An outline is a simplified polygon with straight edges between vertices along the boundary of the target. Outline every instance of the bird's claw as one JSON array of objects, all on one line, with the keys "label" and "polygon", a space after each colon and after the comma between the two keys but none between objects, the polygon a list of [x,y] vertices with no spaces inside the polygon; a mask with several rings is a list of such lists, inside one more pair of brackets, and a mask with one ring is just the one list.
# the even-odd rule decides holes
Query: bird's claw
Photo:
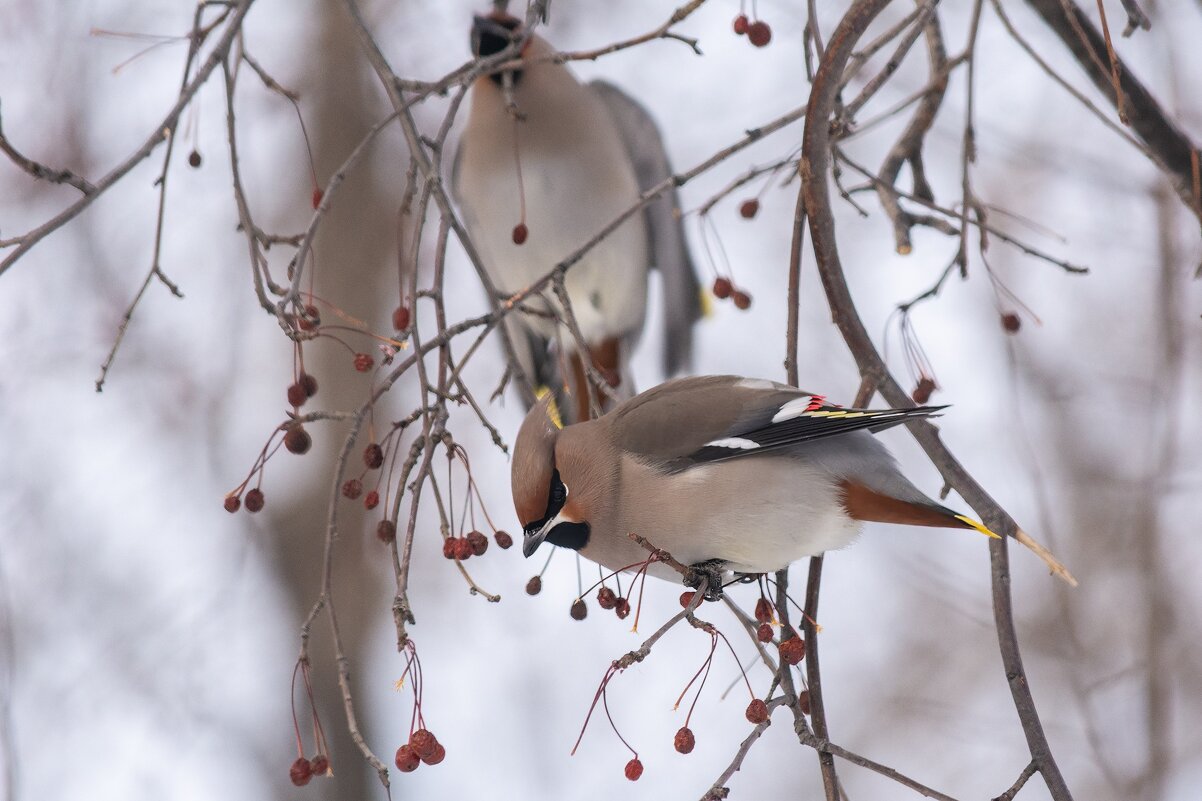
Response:
[{"label": "bird's claw", "polygon": [[721,560],[710,560],[689,566],[690,574],[684,578],[684,584],[690,587],[697,588],[701,586],[703,578],[706,583],[705,600],[713,602],[721,599],[723,594],[723,577],[726,571],[725,562]]}]

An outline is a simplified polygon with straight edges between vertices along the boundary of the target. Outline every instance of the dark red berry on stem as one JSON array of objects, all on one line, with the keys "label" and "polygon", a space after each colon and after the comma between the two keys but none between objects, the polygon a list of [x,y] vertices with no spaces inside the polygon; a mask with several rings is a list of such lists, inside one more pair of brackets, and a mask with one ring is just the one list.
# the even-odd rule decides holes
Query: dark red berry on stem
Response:
[{"label": "dark red berry on stem", "polygon": [[474,555],[479,556],[483,555],[486,551],[488,547],[488,538],[481,532],[477,531],[473,531],[468,534],[466,538],[472,548]]},{"label": "dark red berry on stem", "polygon": [[695,746],[695,737],[692,731],[687,727],[681,727],[675,735],[674,742],[675,750],[682,754],[688,754],[692,752]]},{"label": "dark red berry on stem", "polygon": [[307,431],[300,424],[289,428],[284,437],[284,445],[289,452],[300,455],[305,453],[311,448],[312,442],[311,438]]},{"label": "dark red berry on stem", "polygon": [[306,402],[309,396],[304,387],[298,382],[289,386],[287,390],[287,399],[290,405],[294,407],[300,407]]},{"label": "dark red berry on stem", "polygon": [[1008,333],[1015,334],[1021,329],[1021,320],[1017,314],[1013,312],[1009,312],[1002,315],[1001,322],[1004,330]]},{"label": "dark red berry on stem", "polygon": [[768,719],[768,709],[764,701],[758,698],[751,701],[745,712],[745,715],[748,721],[754,724],[758,724],[762,723]]},{"label": "dark red berry on stem", "polygon": [[420,763],[420,759],[408,744],[399,747],[395,756],[395,766],[402,772],[411,772],[417,769]]},{"label": "dark red berry on stem", "polygon": [[323,776],[328,774],[330,765],[328,757],[320,753],[311,760],[311,771],[314,776]]},{"label": "dark red berry on stem", "polygon": [[317,393],[318,387],[317,381],[311,374],[303,373],[299,377],[298,382],[308,397],[312,397]]},{"label": "dark red berry on stem", "polygon": [[733,292],[733,285],[729,278],[719,277],[715,279],[712,289],[712,292],[717,299],[726,299],[730,297]]},{"label": "dark red berry on stem", "polygon": [[367,510],[372,510],[379,504],[379,491],[373,490],[368,492],[364,500],[364,505]]},{"label": "dark red berry on stem", "polygon": [[449,537],[444,539],[442,550],[444,558],[450,560],[455,558],[456,550],[456,542],[455,538]]},{"label": "dark red berry on stem", "polygon": [[313,209],[317,210],[324,196],[324,191],[320,188],[315,188],[313,191],[311,200]]},{"label": "dark red berry on stem", "polygon": [[751,304],[751,296],[747,293],[741,290],[735,290],[733,294],[733,301],[735,306],[740,310],[747,310]]},{"label": "dark red berry on stem", "polygon": [[796,665],[800,663],[805,655],[805,642],[800,638],[795,636],[786,640],[780,644],[779,649],[781,659],[791,665]]},{"label": "dark red berry on stem", "polygon": [[239,497],[232,495],[225,497],[223,504],[224,509],[228,512],[233,513],[237,512],[241,507],[241,501]]},{"label": "dark red berry on stem", "polygon": [[617,597],[612,589],[602,586],[598,592],[597,597],[598,605],[605,610],[612,610],[616,605]]},{"label": "dark red berry on stem", "polygon": [[341,492],[344,497],[353,500],[358,498],[362,492],[362,482],[358,479],[349,479],[343,484]]},{"label": "dark red berry on stem", "polygon": [[424,761],[434,754],[435,749],[438,744],[436,737],[429,731],[425,728],[416,730],[410,737],[409,746],[419,758]]},{"label": "dark red berry on stem", "polygon": [[298,787],[306,785],[310,781],[312,774],[312,769],[309,760],[303,757],[299,757],[291,766],[289,772],[290,778],[293,784]]},{"label": "dark red berry on stem", "polygon": [[733,30],[736,35],[743,35],[747,34],[749,27],[749,18],[744,14],[740,14],[733,20]]},{"label": "dark red berry on stem", "polygon": [[374,358],[368,353],[359,352],[354,355],[353,363],[356,370],[360,372],[368,372],[374,367]]},{"label": "dark red berry on stem", "polygon": [[615,613],[619,619],[624,619],[629,615],[631,610],[629,601],[625,598],[619,596],[616,600],[615,609]]},{"label": "dark red berry on stem", "polygon": [[924,404],[928,402],[932,393],[937,387],[933,379],[927,376],[922,376],[911,395],[915,403]]},{"label": "dark red berry on stem", "polygon": [[576,599],[572,604],[570,608],[570,615],[573,619],[578,621],[583,620],[587,617],[588,611],[586,603],[583,599]]},{"label": "dark red berry on stem", "polygon": [[378,539],[385,544],[390,544],[395,540],[396,534],[396,526],[394,522],[385,518],[377,525],[376,534]]},{"label": "dark red berry on stem", "polygon": [[772,604],[766,598],[762,597],[757,601],[754,612],[755,619],[761,623],[767,623],[771,621],[773,616],[773,611]]},{"label": "dark red berry on stem", "polygon": [[527,583],[525,589],[527,594],[533,596],[539,594],[542,588],[542,584],[541,577],[537,576],[533,576]]},{"label": "dark red berry on stem", "polygon": [[408,307],[403,305],[397,307],[392,314],[392,323],[395,330],[399,331],[403,331],[409,328],[411,320],[411,313]]},{"label": "dark red berry on stem", "polygon": [[201,155],[197,150],[193,149],[188,156],[188,164],[194,168],[199,168],[202,163],[202,159]]},{"label": "dark red berry on stem", "polygon": [[811,697],[810,690],[807,689],[798,694],[798,706],[802,713],[807,716],[811,714]]},{"label": "dark red berry on stem", "polygon": [[422,761],[431,766],[441,763],[445,758],[445,747],[440,743],[436,743],[433,753],[428,757],[422,759]]},{"label": "dark red berry on stem", "polygon": [[377,469],[382,465],[384,458],[383,448],[378,443],[371,443],[365,449],[363,457],[365,465],[370,469]]},{"label": "dark red berry on stem", "polygon": [[247,511],[253,513],[260,511],[264,507],[265,499],[263,492],[258,488],[253,488],[247,492],[244,501]]},{"label": "dark red berry on stem", "polygon": [[771,40],[772,36],[771,29],[767,23],[761,20],[753,23],[749,26],[747,34],[752,45],[761,48],[767,46]]},{"label": "dark red berry on stem", "polygon": [[679,602],[682,608],[687,608],[691,603],[696,593],[692,590],[689,590],[682,593],[679,598]]},{"label": "dark red berry on stem", "polygon": [[316,306],[309,304],[304,307],[304,316],[297,319],[298,326],[305,331],[315,331],[320,324],[321,320],[320,313]]},{"label": "dark red berry on stem", "polygon": [[757,638],[760,642],[767,643],[772,641],[774,634],[771,625],[767,623],[762,623],[757,630]]},{"label": "dark red berry on stem", "polygon": [[752,198],[742,202],[739,207],[739,215],[745,219],[751,219],[755,217],[758,212],[760,205],[758,199]]},{"label": "dark red berry on stem", "polygon": [[505,549],[512,547],[513,543],[512,537],[505,531],[502,530],[495,532],[494,537],[496,543],[500,548]]},{"label": "dark red berry on stem", "polygon": [[455,538],[456,558],[462,561],[469,559],[474,554],[474,550],[470,541],[464,537]]},{"label": "dark red berry on stem", "polygon": [[643,772],[643,765],[637,757],[632,759],[626,764],[624,772],[627,779],[631,781],[637,781],[641,776]]},{"label": "dark red berry on stem", "polygon": [[528,239],[528,229],[525,223],[520,223],[515,226],[512,232],[512,240],[515,245],[522,245]]}]

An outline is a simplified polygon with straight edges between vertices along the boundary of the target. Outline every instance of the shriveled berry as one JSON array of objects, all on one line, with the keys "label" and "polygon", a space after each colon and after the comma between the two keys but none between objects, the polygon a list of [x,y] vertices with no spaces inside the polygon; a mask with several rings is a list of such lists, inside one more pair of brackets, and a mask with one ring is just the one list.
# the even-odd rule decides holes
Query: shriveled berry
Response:
[{"label": "shriveled berry", "polygon": [[392,320],[393,328],[398,331],[403,331],[409,328],[411,320],[411,313],[408,307],[401,305],[396,308],[392,314]]},{"label": "shriveled berry", "polygon": [[488,539],[482,532],[476,531],[472,531],[466,537],[466,539],[472,549],[474,555],[479,556],[483,555],[486,551],[488,547]]},{"label": "shriveled berry", "polygon": [[768,719],[768,710],[765,702],[758,698],[751,701],[745,712],[745,716],[749,722],[758,725]]},{"label": "shriveled berry", "polygon": [[740,290],[735,290],[733,294],[733,301],[735,306],[740,310],[746,310],[750,307],[752,299],[750,295],[744,291]]},{"label": "shriveled berry", "polygon": [[691,590],[689,590],[682,593],[679,598],[679,602],[682,608],[686,608],[691,604],[696,592]]},{"label": "shriveled berry", "polygon": [[297,323],[300,329],[306,331],[315,331],[321,322],[321,318],[320,313],[316,306],[309,304],[304,307],[304,316],[297,318]]},{"label": "shriveled berry", "polygon": [[805,655],[805,643],[801,638],[794,636],[781,643],[779,647],[779,652],[782,660],[791,665],[796,665],[801,662]]},{"label": "shriveled berry", "polygon": [[587,617],[588,611],[586,603],[583,599],[576,599],[572,604],[570,608],[570,615],[573,619],[578,621],[583,620]]},{"label": "shriveled berry", "polygon": [[758,212],[760,205],[758,199],[752,198],[742,202],[739,207],[739,213],[742,218],[747,219],[751,219],[755,217]]},{"label": "shriveled berry", "polygon": [[231,494],[224,499],[223,506],[226,511],[230,513],[236,513],[241,507],[242,503],[240,498]]},{"label": "shriveled berry", "polygon": [[363,372],[369,372],[374,366],[374,359],[369,353],[359,352],[354,355],[353,364],[356,371]]},{"label": "shriveled berry", "polygon": [[396,526],[394,522],[388,519],[384,519],[378,523],[376,531],[377,538],[382,542],[386,544],[390,544],[396,539]]},{"label": "shriveled berry", "polygon": [[457,537],[455,540],[455,552],[456,558],[462,561],[469,559],[474,554],[474,550],[470,541],[464,537]]},{"label": "shriveled berry", "polygon": [[312,769],[309,760],[303,757],[300,757],[293,762],[290,768],[289,775],[293,784],[298,787],[306,785],[310,781],[312,774]]},{"label": "shriveled berry", "polygon": [[616,599],[615,612],[619,619],[625,619],[631,612],[629,600],[623,597],[619,597]]},{"label": "shriveled berry", "polygon": [[513,539],[506,531],[501,530],[495,532],[494,537],[495,542],[500,548],[505,549],[512,547],[513,543]]},{"label": "shriveled berry", "polygon": [[676,733],[674,739],[674,744],[675,750],[682,754],[689,754],[694,750],[695,744],[695,737],[693,732],[687,727],[682,727]]},{"label": "shriveled berry", "polygon": [[525,588],[526,594],[533,596],[539,594],[542,588],[541,576],[533,576],[527,583]]},{"label": "shriveled berry", "polygon": [[750,22],[746,14],[740,14],[733,20],[733,30],[736,35],[745,35],[748,31]]},{"label": "shriveled berry", "polygon": [[294,407],[302,406],[307,400],[309,396],[304,387],[298,382],[289,386],[287,390],[287,399],[290,405]]},{"label": "shriveled berry", "polygon": [[328,757],[323,754],[319,754],[310,761],[312,774],[315,776],[323,776],[328,774],[330,765]]},{"label": "shriveled berry", "polygon": [[1017,314],[1013,312],[1007,312],[1001,316],[1001,321],[1003,329],[1008,333],[1015,334],[1021,329],[1021,320]]},{"label": "shriveled berry", "polygon": [[444,538],[442,550],[444,558],[451,560],[455,558],[456,550],[456,539],[451,537]]},{"label": "shriveled berry", "polygon": [[422,761],[431,766],[441,763],[445,758],[445,747],[440,743],[436,743],[433,753],[428,757],[422,759]]},{"label": "shriveled berry", "polygon": [[297,381],[303,389],[306,395],[310,398],[316,394],[318,390],[318,384],[316,379],[310,374],[302,372]]},{"label": "shriveled berry", "polygon": [[305,429],[300,424],[289,428],[284,437],[284,445],[289,452],[300,455],[306,453],[311,448],[312,442],[311,437]]},{"label": "shriveled berry", "polygon": [[319,207],[324,196],[324,191],[320,188],[314,188],[311,199],[313,209],[317,209]]},{"label": "shriveled berry", "polygon": [[643,772],[643,765],[637,757],[630,760],[625,766],[624,773],[627,779],[631,781],[637,781],[641,776]]},{"label": "shriveled berry", "polygon": [[365,465],[370,469],[377,469],[382,465],[384,458],[383,448],[378,443],[371,443],[365,449],[363,456]]},{"label": "shriveled berry", "polygon": [[265,502],[264,493],[258,488],[253,488],[247,492],[244,499],[245,507],[248,512],[255,513],[262,510]]},{"label": "shriveled berry", "polygon": [[757,638],[760,642],[767,643],[772,641],[774,634],[771,625],[767,623],[762,623],[757,630]]},{"label": "shriveled berry", "polygon": [[773,608],[771,603],[766,598],[762,597],[757,601],[754,612],[755,619],[761,623],[767,623],[771,621],[773,616]]},{"label": "shriveled berry", "polygon": [[410,736],[409,743],[410,747],[418,757],[424,761],[435,753],[433,752],[438,744],[437,738],[428,730],[423,728],[416,731]]},{"label": "shriveled berry", "polygon": [[367,510],[373,510],[378,504],[380,499],[378,491],[374,490],[368,492],[364,499],[364,505]]},{"label": "shriveled berry", "polygon": [[932,393],[937,387],[935,381],[931,378],[927,376],[922,376],[912,393],[912,398],[916,404],[924,404],[928,402]]},{"label": "shriveled berry", "polygon": [[731,280],[725,277],[719,277],[715,279],[712,289],[712,292],[717,299],[726,299],[730,297],[733,292],[733,286]]},{"label": "shriveled berry", "polygon": [[801,712],[807,716],[811,714],[811,694],[809,689],[801,691],[798,696],[798,706]]},{"label": "shriveled berry", "polygon": [[512,240],[515,245],[520,245],[524,244],[528,237],[528,229],[525,223],[520,223],[515,226],[512,232]]},{"label": "shriveled berry", "polygon": [[417,769],[421,760],[408,744],[399,747],[396,753],[394,762],[397,768],[402,772],[411,772]]},{"label": "shriveled berry", "polygon": [[613,590],[604,586],[598,591],[597,598],[598,605],[605,610],[612,610],[616,605],[617,597]]},{"label": "shriveled berry", "polygon": [[202,163],[202,159],[201,155],[197,150],[193,149],[188,156],[188,164],[194,168],[199,168]]},{"label": "shriveled berry", "polygon": [[771,40],[772,36],[771,29],[767,23],[760,20],[750,24],[747,32],[748,38],[752,45],[758,48],[766,47]]},{"label": "shriveled berry", "polygon": [[352,500],[357,499],[362,493],[362,482],[358,479],[353,478],[346,481],[343,485],[341,491],[343,496]]}]

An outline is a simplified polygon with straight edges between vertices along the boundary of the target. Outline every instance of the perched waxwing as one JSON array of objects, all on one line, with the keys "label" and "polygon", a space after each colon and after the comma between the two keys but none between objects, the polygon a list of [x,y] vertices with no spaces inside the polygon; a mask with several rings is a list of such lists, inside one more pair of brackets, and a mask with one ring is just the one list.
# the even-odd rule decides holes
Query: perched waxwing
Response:
[{"label": "perched waxwing", "polygon": [[[658,129],[646,110],[614,86],[601,82],[581,84],[566,65],[553,61],[554,49],[536,34],[525,39],[519,69],[479,77],[471,87],[471,107],[454,162],[451,188],[488,274],[500,292],[512,294],[531,285],[637,202],[641,193],[673,174]],[[635,393],[627,359],[645,323],[649,269],[655,266],[661,272],[664,301],[664,373],[669,376],[688,365],[693,324],[701,314],[701,294],[684,235],[677,194],[673,189],[628,219],[566,271],[565,289],[593,365],[608,381],[613,398],[628,398]],[[567,383],[573,398],[562,408],[568,422],[589,419],[583,359],[568,328],[555,320],[563,309],[549,288],[523,305],[527,313],[507,315],[506,322],[520,366],[535,383],[556,389]],[[497,54],[525,34],[519,20],[501,12],[475,18],[470,39],[476,56]]]},{"label": "perched waxwing", "polygon": [[[512,488],[517,515],[524,529],[523,552],[528,558],[544,541],[573,550],[613,571],[647,560],[648,552],[628,536],[636,533],[687,566],[699,566],[716,583],[723,573],[754,574],[775,571],[800,558],[843,547],[857,535],[863,521],[971,529],[996,538],[985,526],[930,499],[901,474],[893,457],[872,434],[911,419],[929,417],[945,407],[871,410],[844,408],[825,402],[824,397],[774,382],[730,376],[705,376],[668,381],[624,402],[600,418],[561,429],[553,422],[546,398],[530,410],[517,436],[512,464]],[[1016,538],[1041,556],[1053,571],[1075,584],[1065,568],[1021,530]],[[664,564],[651,564],[650,573],[678,580],[680,576]]]}]

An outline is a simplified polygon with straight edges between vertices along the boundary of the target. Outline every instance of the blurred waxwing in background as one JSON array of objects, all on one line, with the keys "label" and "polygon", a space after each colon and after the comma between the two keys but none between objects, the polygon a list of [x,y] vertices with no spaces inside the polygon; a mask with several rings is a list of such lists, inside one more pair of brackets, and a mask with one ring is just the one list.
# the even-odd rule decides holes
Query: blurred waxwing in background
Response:
[{"label": "blurred waxwing in background", "polygon": [[[843,547],[853,540],[865,521],[976,530],[991,537],[997,536],[983,525],[928,498],[901,474],[893,457],[872,434],[911,419],[929,417],[944,407],[872,410],[843,408],[827,403],[822,396],[770,381],[729,376],[705,376],[669,381],[624,402],[601,418],[560,429],[553,422],[546,398],[531,409],[517,436],[512,467],[512,488],[517,515],[525,531],[523,550],[527,558],[544,542],[571,549],[613,571],[646,561],[649,552],[627,535],[633,532],[708,576],[711,591],[721,586],[723,573],[756,574],[775,571],[800,558]],[[1075,584],[1065,568],[1021,530],[1016,538],[1040,555],[1053,571]],[[649,572],[675,581],[681,578],[668,565],[654,563]]]},{"label": "blurred waxwing in background", "polygon": [[[556,50],[536,34],[528,36],[521,51],[522,68],[477,78],[471,89],[471,107],[454,162],[451,187],[484,265],[499,292],[513,294],[537,281],[638,201],[640,193],[673,174],[658,129],[646,110],[614,86],[601,82],[581,84],[566,66],[549,60]],[[685,239],[676,190],[672,189],[626,221],[567,270],[565,287],[592,365],[605,377],[613,401],[631,397],[635,391],[629,365],[630,354],[643,328],[647,310],[648,269],[655,267],[661,272],[664,301],[664,373],[669,376],[689,366],[693,325],[701,314],[701,294]],[[549,285],[544,292],[525,301],[526,313],[508,315],[506,322],[520,366],[535,385],[553,389],[567,422],[577,422],[590,417],[583,360],[569,329],[551,318],[563,312]],[[474,18],[470,43],[476,56],[496,55],[525,33],[519,19],[496,12]],[[565,384],[572,398],[561,397]]]}]

